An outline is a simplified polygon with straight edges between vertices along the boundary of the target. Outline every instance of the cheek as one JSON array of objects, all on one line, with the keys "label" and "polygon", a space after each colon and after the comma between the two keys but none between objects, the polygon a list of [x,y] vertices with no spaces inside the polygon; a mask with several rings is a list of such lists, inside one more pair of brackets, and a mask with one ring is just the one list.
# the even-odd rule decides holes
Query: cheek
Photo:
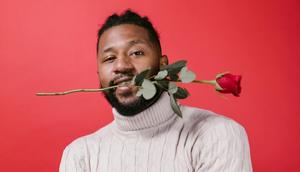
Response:
[{"label": "cheek", "polygon": [[108,87],[108,82],[104,79],[106,78],[102,78],[104,77],[99,76],[100,80],[99,78],[100,86],[101,88]]},{"label": "cheek", "polygon": [[160,66],[159,59],[154,56],[150,56],[150,57],[139,60],[137,66],[136,64],[136,69],[140,72],[141,72],[146,69],[151,68],[152,70],[156,70],[159,69],[159,64]]},{"label": "cheek", "polygon": [[108,87],[109,85],[110,80],[111,82],[111,74],[110,70],[105,68],[106,67],[99,67],[98,70],[99,81],[101,85],[101,87]]}]

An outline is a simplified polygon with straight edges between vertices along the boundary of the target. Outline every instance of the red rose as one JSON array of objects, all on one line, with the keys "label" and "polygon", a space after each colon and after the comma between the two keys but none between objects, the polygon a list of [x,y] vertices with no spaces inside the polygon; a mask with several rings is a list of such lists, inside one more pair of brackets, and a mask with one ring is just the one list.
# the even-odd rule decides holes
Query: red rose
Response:
[{"label": "red rose", "polygon": [[241,75],[233,75],[229,73],[227,73],[219,76],[217,76],[216,80],[217,84],[216,86],[216,90],[222,93],[231,93],[235,96],[239,96],[239,95],[241,91],[241,84],[240,86],[241,78],[242,78]]}]

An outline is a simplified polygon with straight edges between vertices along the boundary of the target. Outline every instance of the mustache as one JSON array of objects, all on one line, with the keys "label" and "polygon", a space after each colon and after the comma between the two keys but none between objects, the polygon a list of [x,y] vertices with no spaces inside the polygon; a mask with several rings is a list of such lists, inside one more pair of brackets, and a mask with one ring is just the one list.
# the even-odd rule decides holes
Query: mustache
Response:
[{"label": "mustache", "polygon": [[119,74],[112,79],[109,83],[109,86],[113,86],[117,85],[116,82],[118,80],[122,78],[131,78],[132,79],[135,75],[132,73],[121,73]]}]

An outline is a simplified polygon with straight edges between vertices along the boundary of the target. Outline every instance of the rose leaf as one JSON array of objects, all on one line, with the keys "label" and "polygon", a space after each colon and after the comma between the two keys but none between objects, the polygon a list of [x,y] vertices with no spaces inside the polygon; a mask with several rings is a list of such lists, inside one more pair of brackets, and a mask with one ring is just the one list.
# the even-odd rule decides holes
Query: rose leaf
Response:
[{"label": "rose leaf", "polygon": [[142,84],[142,88],[140,89],[142,92],[143,97],[147,100],[151,99],[156,93],[156,88],[154,84],[149,80],[148,79],[144,79],[143,83]]},{"label": "rose leaf", "polygon": [[163,71],[159,71],[157,75],[156,75],[154,79],[157,80],[161,80],[165,78],[168,74],[168,71],[166,70],[161,70]]},{"label": "rose leaf", "polygon": [[183,67],[180,72],[180,78],[183,83],[188,83],[193,81],[194,79],[195,81],[196,76],[194,72],[187,70],[187,67]]}]

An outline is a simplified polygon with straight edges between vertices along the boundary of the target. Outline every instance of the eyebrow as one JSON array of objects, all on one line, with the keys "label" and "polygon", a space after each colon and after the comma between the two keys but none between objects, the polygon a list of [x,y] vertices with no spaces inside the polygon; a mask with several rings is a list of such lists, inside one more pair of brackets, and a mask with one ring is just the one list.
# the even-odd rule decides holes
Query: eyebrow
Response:
[{"label": "eyebrow", "polygon": [[[133,40],[128,42],[128,43],[130,47],[135,45],[138,44],[144,44],[148,45],[148,43],[146,41],[137,39],[138,40]],[[113,51],[114,47],[112,46],[107,48],[106,48],[101,52],[103,53],[110,52],[108,51]]]}]

